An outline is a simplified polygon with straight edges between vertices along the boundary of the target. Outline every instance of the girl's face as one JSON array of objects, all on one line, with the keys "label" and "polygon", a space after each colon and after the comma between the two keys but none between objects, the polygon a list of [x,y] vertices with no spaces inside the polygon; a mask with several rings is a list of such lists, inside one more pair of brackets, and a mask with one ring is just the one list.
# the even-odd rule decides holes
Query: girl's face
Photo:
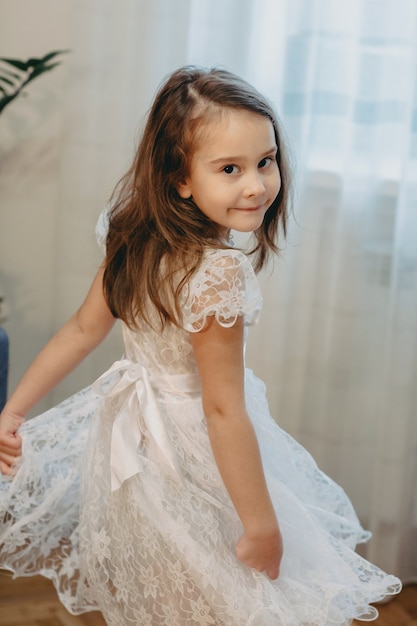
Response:
[{"label": "girl's face", "polygon": [[280,174],[276,159],[277,147],[272,123],[268,118],[251,112],[230,109],[216,119],[211,120],[203,129],[191,161],[189,174],[177,189],[182,198],[192,197],[195,203],[206,216],[221,227],[222,236],[231,229],[244,232],[254,231],[261,226],[266,212],[279,193],[281,182]]}]

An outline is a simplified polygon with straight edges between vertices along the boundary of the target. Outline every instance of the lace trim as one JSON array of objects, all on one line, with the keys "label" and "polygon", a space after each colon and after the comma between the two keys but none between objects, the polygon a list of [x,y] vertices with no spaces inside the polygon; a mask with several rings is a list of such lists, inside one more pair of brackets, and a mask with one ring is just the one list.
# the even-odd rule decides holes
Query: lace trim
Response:
[{"label": "lace trim", "polygon": [[104,255],[106,252],[106,242],[109,224],[109,215],[111,208],[108,204],[102,211],[99,216],[95,229],[96,240],[99,247]]},{"label": "lace trim", "polygon": [[190,332],[198,332],[205,327],[208,317],[214,316],[219,324],[224,327],[233,326],[239,316],[244,316],[245,326],[253,325],[258,321],[262,305],[262,298],[257,280],[252,267],[248,259],[240,250],[211,250],[206,253],[206,257],[196,274],[192,277],[185,296],[182,308],[183,314],[183,327]]}]

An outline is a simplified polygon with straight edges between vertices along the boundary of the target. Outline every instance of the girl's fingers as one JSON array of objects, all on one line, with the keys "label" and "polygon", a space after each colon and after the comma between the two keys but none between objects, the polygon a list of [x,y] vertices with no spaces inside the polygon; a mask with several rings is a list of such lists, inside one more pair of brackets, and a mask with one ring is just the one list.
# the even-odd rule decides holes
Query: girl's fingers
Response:
[{"label": "girl's fingers", "polygon": [[0,448],[0,460],[9,463],[15,462],[17,458],[21,456],[22,452],[21,448],[17,449],[14,449]]},{"label": "girl's fingers", "polygon": [[7,463],[15,462],[17,457],[21,456],[22,450],[22,440],[20,436],[7,435],[7,436],[0,437],[0,460]]},{"label": "girl's fingers", "polygon": [[6,430],[2,432],[0,430],[0,449],[8,448],[15,449],[21,447],[22,439],[19,433],[15,430]]},{"label": "girl's fingers", "polygon": [[22,452],[22,439],[17,431],[22,421],[8,416],[2,417],[2,427],[0,430],[0,470],[3,475],[12,475],[16,470],[16,463]]},{"label": "girl's fingers", "polygon": [[13,440],[9,441],[5,441],[4,438],[0,443],[0,458],[4,455],[9,455],[13,457],[20,456],[22,447],[22,443],[21,440],[17,441]]},{"label": "girl's fingers", "polygon": [[8,461],[9,459],[14,460],[22,455],[22,446],[14,447],[0,446],[0,459]]},{"label": "girl's fingers", "polygon": [[16,469],[16,461],[18,457],[3,455],[5,454],[1,454],[0,465],[0,470],[2,474],[7,475],[11,475],[15,473]]},{"label": "girl's fingers", "polygon": [[15,443],[14,441],[12,442],[7,442],[7,444],[4,440],[0,442],[0,455],[4,454],[8,454],[13,456],[17,456],[20,455],[21,451],[21,441]]},{"label": "girl's fingers", "polygon": [[7,475],[10,473],[11,469],[9,466],[4,463],[5,462],[0,461],[0,471],[2,474]]},{"label": "girl's fingers", "polygon": [[265,572],[268,577],[272,580],[276,580],[279,576],[279,568],[274,567],[269,569]]}]

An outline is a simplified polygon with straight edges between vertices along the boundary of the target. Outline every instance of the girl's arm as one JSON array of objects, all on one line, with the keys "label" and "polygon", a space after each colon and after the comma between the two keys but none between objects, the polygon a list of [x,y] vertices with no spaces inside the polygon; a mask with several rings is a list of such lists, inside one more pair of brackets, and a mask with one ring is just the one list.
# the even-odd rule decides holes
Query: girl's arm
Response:
[{"label": "girl's arm", "polygon": [[27,413],[39,400],[49,392],[85,358],[104,338],[109,332],[115,321],[104,298],[102,283],[104,268],[101,267],[95,277],[85,300],[80,308],[61,328],[44,347],[29,367],[6,404],[0,416],[0,471],[6,474],[11,473],[16,459],[21,453],[21,439],[17,432]]},{"label": "girl's arm", "polygon": [[272,580],[279,576],[279,567],[283,551],[280,530],[268,491],[265,479],[256,435],[245,407],[244,387],[243,332],[243,318],[240,316],[232,328],[223,328],[212,316],[204,330],[191,334],[191,340],[201,380],[203,407],[206,418],[209,436],[216,462],[223,480],[243,525],[244,532],[237,545],[237,557],[243,562],[259,571],[264,571]]}]

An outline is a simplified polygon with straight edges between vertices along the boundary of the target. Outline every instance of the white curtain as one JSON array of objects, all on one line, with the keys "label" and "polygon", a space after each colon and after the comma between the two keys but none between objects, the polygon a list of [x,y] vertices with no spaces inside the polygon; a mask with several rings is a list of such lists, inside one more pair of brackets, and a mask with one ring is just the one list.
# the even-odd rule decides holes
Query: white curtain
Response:
[{"label": "white curtain", "polygon": [[[348,3],[307,1],[287,2],[286,31],[281,82],[272,87],[297,160],[298,183],[294,225],[283,262],[277,265],[278,281],[267,279],[266,307],[269,314],[267,328],[259,329],[259,341],[253,354],[262,354],[264,375],[274,372],[273,402],[279,422],[307,447],[325,470],[348,490],[365,525],[373,531],[374,538],[364,552],[370,559],[408,580],[417,579],[417,227],[416,79],[417,7],[414,1],[364,0]],[[261,87],[267,88],[268,77],[263,75]]]},{"label": "white curtain", "polygon": [[[222,65],[244,76],[270,97],[281,116],[292,154],[296,184],[294,214],[287,245],[281,259],[261,275],[265,304],[261,324],[251,332],[247,362],[267,383],[271,412],[280,424],[312,452],[321,467],[346,488],[364,524],[375,534],[364,554],[379,565],[406,580],[417,580],[417,212],[413,204],[417,188],[416,5],[414,0],[208,0],[67,0],[57,3],[52,0],[3,0],[0,6],[2,55],[19,57],[37,56],[53,49],[70,48],[62,66],[28,90],[28,97],[10,106],[0,120],[0,293],[5,297],[11,348],[11,388],[42,343],[82,300],[99,260],[92,231],[100,208],[131,157],[140,122],[162,77],[182,63]],[[92,381],[121,351],[117,333],[48,399],[48,405]]]}]

